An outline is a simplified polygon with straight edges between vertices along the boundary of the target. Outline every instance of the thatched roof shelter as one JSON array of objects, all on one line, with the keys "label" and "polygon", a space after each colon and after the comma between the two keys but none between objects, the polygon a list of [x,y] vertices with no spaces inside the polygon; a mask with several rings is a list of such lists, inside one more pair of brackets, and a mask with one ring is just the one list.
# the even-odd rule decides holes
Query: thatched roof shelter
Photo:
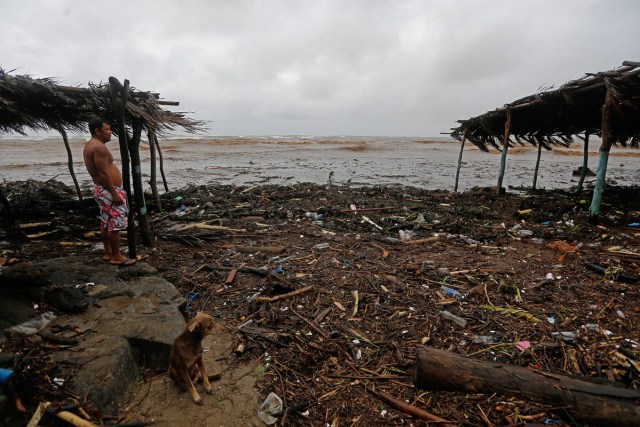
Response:
[{"label": "thatched roof shelter", "polygon": [[494,110],[472,118],[458,121],[459,126],[452,129],[451,136],[459,140],[466,139],[485,151],[491,146],[499,149],[504,143],[505,124],[508,110],[511,114],[510,135],[519,143],[541,144],[546,148],[557,144],[567,146],[571,143],[573,136],[580,134],[602,135],[602,116],[601,111],[608,90],[613,96],[613,106],[617,113],[612,117],[611,128],[615,144],[638,146],[640,135],[640,62],[625,61],[621,67],[610,71],[588,74],[582,78],[568,82],[557,89],[537,93],[512,102]]},{"label": "thatched roof shelter", "polygon": [[604,189],[607,165],[610,148],[615,145],[638,147],[640,140],[640,62],[625,61],[621,67],[610,71],[588,74],[582,78],[568,82],[558,89],[541,92],[515,101],[476,117],[460,121],[458,127],[452,129],[451,136],[462,142],[456,177],[456,191],[464,143],[467,139],[486,152],[490,145],[502,151],[497,191],[505,191],[502,186],[508,149],[513,143],[512,137],[521,144],[528,142],[538,147],[538,156],[533,184],[535,189],[541,148],[551,149],[552,145],[570,145],[574,137],[584,133],[585,147],[582,174],[578,187],[581,192],[587,165],[589,134],[602,136],[596,182],[591,205],[590,218],[596,222]]},{"label": "thatched roof shelter", "polygon": [[[151,154],[151,178],[150,182],[157,207],[160,208],[160,200],[157,194],[155,161],[156,150],[160,157],[160,167],[166,191],[168,189],[162,166],[162,155],[157,136],[178,128],[191,134],[204,129],[204,122],[191,119],[184,114],[164,110],[160,105],[180,105],[176,102],[160,100],[159,94],[139,91],[129,87],[128,79],[122,85],[115,77],[110,77],[108,83],[92,84],[85,88],[59,85],[54,78],[35,79],[27,75],[13,75],[0,68],[0,134],[12,132],[23,134],[28,130],[56,130],[61,134],[68,154],[68,166],[80,200],[82,200],[82,194],[73,169],[73,161],[66,130],[74,130],[88,132],[87,123],[91,118],[98,117],[110,123],[114,134],[118,135],[122,164],[123,186],[127,192],[130,206],[135,199],[135,210],[139,220],[143,243],[147,246],[151,245],[149,226],[141,174],[139,150],[143,129],[147,132]],[[0,187],[0,201],[12,215],[10,204]],[[129,214],[129,232],[134,235],[133,208]],[[129,256],[135,256],[135,238],[129,241]],[[131,183],[134,190],[132,199]]]},{"label": "thatched roof shelter", "polygon": [[[86,123],[91,117],[101,117],[111,123],[116,123],[115,110],[109,83],[90,84],[85,88],[59,85],[56,79],[50,78],[35,79],[27,75],[14,75],[0,68],[0,134],[12,132],[23,134],[29,130],[75,130],[87,132]],[[190,134],[204,129],[204,122],[191,119],[184,114],[163,109],[160,105],[178,105],[177,102],[160,100],[157,93],[138,91],[131,89],[127,100],[125,119],[130,127],[133,118],[143,120],[145,128],[154,130],[160,135],[168,131],[180,128]],[[114,127],[114,134],[119,130]]]}]

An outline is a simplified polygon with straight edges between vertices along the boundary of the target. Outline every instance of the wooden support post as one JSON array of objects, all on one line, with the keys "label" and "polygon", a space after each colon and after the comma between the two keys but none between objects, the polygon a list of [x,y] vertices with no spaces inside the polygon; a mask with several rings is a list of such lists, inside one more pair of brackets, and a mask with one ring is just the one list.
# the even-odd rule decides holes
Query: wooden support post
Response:
[{"label": "wooden support post", "polygon": [[466,129],[463,134],[463,138],[462,139],[461,144],[458,161],[456,175],[455,179],[454,192],[457,192],[458,188],[459,179],[459,175],[461,167],[462,160],[464,147],[466,138]]},{"label": "wooden support post", "polygon": [[554,412],[565,411],[576,419],[591,425],[626,427],[636,426],[640,417],[640,405],[635,404],[640,397],[639,391],[596,382],[591,378],[580,379],[573,377],[516,366],[464,357],[448,351],[418,346],[414,380],[416,388],[458,391],[465,391],[473,393],[503,393],[516,395],[528,400],[547,403],[563,409]]},{"label": "wooden support post", "polygon": [[156,159],[155,130],[154,129],[148,129],[147,134],[150,150],[150,160],[151,164],[150,173],[150,182],[149,182],[156,207],[157,212],[162,212],[162,207],[160,198],[158,193],[157,186],[156,178],[157,174]]},{"label": "wooden support post", "polygon": [[143,122],[137,118],[133,118],[133,135],[128,145],[132,168],[132,177],[133,181],[135,205],[142,242],[145,247],[150,247],[152,244],[150,229],[142,180],[141,164],[140,160],[139,149],[143,127]]},{"label": "wooden support post", "polygon": [[129,80],[124,80],[124,86],[114,77],[109,77],[109,79],[112,102],[116,109],[116,114],[119,143],[122,165],[123,186],[127,194],[127,202],[130,209],[128,220],[127,234],[128,250],[128,258],[136,258],[137,254],[135,243],[135,225],[133,219],[133,211],[132,206],[130,162],[128,146],[128,137],[125,122],[126,105],[129,89]]},{"label": "wooden support post", "polygon": [[78,197],[80,202],[84,201],[83,200],[82,194],[76,177],[74,172],[73,165],[73,160],[72,151],[71,151],[66,132],[63,128],[57,128],[62,137],[67,152],[68,158],[68,166]]},{"label": "wooden support post", "polygon": [[584,145],[583,164],[579,181],[577,185],[576,191],[578,194],[582,192],[584,180],[586,176],[588,167],[588,161],[589,139],[589,132],[585,132]]},{"label": "wooden support post", "polygon": [[606,173],[610,149],[613,141],[613,136],[611,130],[611,114],[613,99],[611,92],[607,90],[604,104],[602,108],[602,121],[601,125],[602,137],[602,143],[599,152],[599,162],[596,174],[596,182],[592,198],[592,202],[590,208],[589,223],[597,223],[603,194],[606,183]]},{"label": "wooden support post", "polygon": [[165,176],[163,164],[163,157],[162,152],[157,137],[158,136],[154,134],[154,139],[158,153],[159,157],[160,165],[161,176],[162,176],[165,192],[169,191],[166,178]]},{"label": "wooden support post", "polygon": [[509,143],[510,132],[511,124],[511,109],[507,107],[506,112],[506,118],[504,136],[503,146],[500,165],[499,175],[497,187],[497,194],[501,194],[505,192],[505,191],[502,185],[505,171],[506,167],[506,160]]},{"label": "wooden support post", "polygon": [[542,146],[542,142],[539,138],[538,143],[538,147],[537,158],[534,172],[533,185],[532,187],[535,191],[537,184],[537,180],[541,155]]}]

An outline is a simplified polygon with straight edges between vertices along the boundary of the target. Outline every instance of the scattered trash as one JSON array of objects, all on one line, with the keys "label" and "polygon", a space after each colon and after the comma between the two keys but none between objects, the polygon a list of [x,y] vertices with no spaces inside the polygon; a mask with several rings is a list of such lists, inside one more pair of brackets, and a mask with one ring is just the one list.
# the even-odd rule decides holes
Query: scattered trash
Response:
[{"label": "scattered trash", "polygon": [[553,273],[547,273],[545,277],[545,281],[548,283],[553,283],[555,279]]},{"label": "scattered trash", "polygon": [[442,285],[440,289],[444,296],[450,298],[464,298],[463,294],[455,289]]},{"label": "scattered trash", "polygon": [[0,386],[2,386],[6,384],[9,380],[13,374],[13,370],[9,369],[0,368]]},{"label": "scattered trash", "polygon": [[448,311],[444,310],[439,312],[440,316],[444,318],[445,319],[453,321],[455,323],[463,328],[467,326],[467,321],[464,319],[457,316],[453,314]]},{"label": "scattered trash", "polygon": [[399,230],[398,233],[401,241],[409,241],[413,239],[415,235],[415,234],[413,231],[409,230]]},{"label": "scattered trash", "polygon": [[579,337],[579,334],[573,332],[567,331],[565,332],[552,332],[551,335],[553,337],[561,340],[568,343],[572,343],[576,341]]},{"label": "scattered trash", "polygon": [[520,341],[516,343],[516,348],[522,352],[526,351],[527,349],[531,348],[531,343],[528,341]]},{"label": "scattered trash", "polygon": [[50,322],[56,318],[52,311],[48,311],[35,318],[34,318],[15,326],[9,328],[4,332],[9,336],[27,336],[35,334],[46,327]]},{"label": "scattered trash", "polygon": [[320,243],[313,246],[313,249],[321,250],[326,249],[330,247],[330,244],[328,243]]},{"label": "scattered trash", "polygon": [[271,392],[260,407],[257,414],[260,419],[268,425],[274,425],[278,419],[272,415],[281,413],[283,408],[283,403],[280,397],[274,393]]},{"label": "scattered trash", "polygon": [[492,344],[496,343],[500,341],[498,337],[485,335],[473,335],[472,338],[472,343],[475,344]]}]

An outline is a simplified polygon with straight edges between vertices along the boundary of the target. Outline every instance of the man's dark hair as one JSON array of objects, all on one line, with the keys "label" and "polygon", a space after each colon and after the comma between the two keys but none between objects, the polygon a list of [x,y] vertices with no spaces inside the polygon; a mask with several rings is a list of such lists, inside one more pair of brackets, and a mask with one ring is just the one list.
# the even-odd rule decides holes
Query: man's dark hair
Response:
[{"label": "man's dark hair", "polygon": [[96,135],[95,130],[97,129],[101,129],[104,123],[107,123],[101,118],[99,118],[95,117],[97,118],[92,118],[88,123],[89,130],[91,135]]}]

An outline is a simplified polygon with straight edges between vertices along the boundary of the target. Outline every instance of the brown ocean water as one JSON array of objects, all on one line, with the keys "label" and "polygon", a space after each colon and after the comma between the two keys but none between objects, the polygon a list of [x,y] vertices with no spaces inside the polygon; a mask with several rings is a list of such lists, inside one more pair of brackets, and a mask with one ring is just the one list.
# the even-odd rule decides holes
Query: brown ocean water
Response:
[{"label": "brown ocean water", "polygon": [[[172,138],[161,141],[165,172],[170,189],[209,183],[245,185],[272,184],[291,184],[303,182],[349,184],[356,186],[367,185],[404,185],[430,189],[453,190],[460,143],[442,138],[350,137],[287,137],[218,137]],[[0,140],[0,179],[15,181],[30,179],[45,181],[54,178],[72,186],[72,181],[68,171],[66,150],[60,138],[6,137]],[[569,188],[578,182],[572,172],[582,164],[582,145],[579,143],[569,149],[558,149],[543,151],[538,179],[538,188]],[[460,173],[459,190],[465,190],[475,186],[494,186],[497,182],[500,154],[483,152],[467,143],[463,157],[463,167]],[[613,147],[609,161],[607,179],[609,183],[620,185],[636,185],[640,180],[640,151]],[[509,150],[504,185],[516,187],[531,187],[537,152],[533,147],[517,147]],[[82,160],[83,138],[71,138],[71,143],[75,172],[82,187],[92,185]],[[141,147],[142,170],[145,183],[150,179],[149,146],[143,143]],[[591,143],[589,167],[596,171],[598,143]],[[120,162],[118,143],[116,139],[108,144],[117,162]]]}]

